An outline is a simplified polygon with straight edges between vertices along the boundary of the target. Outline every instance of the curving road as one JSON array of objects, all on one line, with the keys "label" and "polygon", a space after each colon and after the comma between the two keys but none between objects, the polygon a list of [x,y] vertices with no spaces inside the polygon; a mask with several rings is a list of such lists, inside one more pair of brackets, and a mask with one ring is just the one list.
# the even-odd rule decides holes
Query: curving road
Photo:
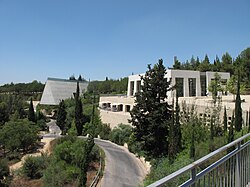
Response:
[{"label": "curving road", "polygon": [[51,120],[51,121],[47,123],[47,125],[49,128],[49,133],[48,133],[42,136],[45,138],[55,138],[60,136],[61,132],[60,128],[56,125],[56,120]]},{"label": "curving road", "polygon": [[[104,174],[100,186],[103,187],[134,187],[139,185],[146,176],[146,170],[143,165],[138,158],[136,158],[134,154],[130,153],[128,150],[121,146],[119,146],[109,141],[99,139],[95,138],[95,143],[104,150],[105,154],[105,163]],[[60,137],[61,132],[59,127],[56,124],[56,120],[51,120],[47,125],[49,128],[49,133],[42,136],[45,138],[55,138]],[[84,136],[80,138],[85,138]]]},{"label": "curving road", "polygon": [[108,141],[97,139],[95,139],[95,143],[103,149],[105,153],[105,164],[104,175],[101,182],[101,187],[134,187],[139,185],[142,181],[146,175],[146,171],[139,159],[135,157],[132,153],[128,152],[124,147],[120,146],[117,145]]}]

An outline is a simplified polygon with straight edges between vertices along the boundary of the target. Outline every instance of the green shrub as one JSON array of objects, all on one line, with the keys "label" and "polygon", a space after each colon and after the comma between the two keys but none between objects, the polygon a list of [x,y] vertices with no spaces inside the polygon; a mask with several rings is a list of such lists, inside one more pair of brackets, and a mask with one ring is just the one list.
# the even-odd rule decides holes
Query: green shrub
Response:
[{"label": "green shrub", "polygon": [[27,177],[31,179],[38,179],[42,177],[43,176],[43,172],[47,166],[48,160],[47,156],[45,155],[41,155],[43,156],[38,156],[36,157],[30,156],[26,158],[22,168],[22,173]]},{"label": "green shrub", "polygon": [[7,186],[7,180],[10,174],[10,171],[8,165],[7,160],[3,159],[0,159],[0,186]]},{"label": "green shrub", "polygon": [[115,143],[119,145],[124,145],[124,143],[128,143],[129,141],[129,137],[131,136],[132,132],[132,127],[130,125],[120,124],[112,130],[110,136],[110,140]]},{"label": "green shrub", "polygon": [[[146,178],[144,182],[145,187],[146,186],[166,176],[191,163],[192,161],[193,160],[189,159],[189,155],[188,151],[183,151],[183,152],[179,154],[173,164],[170,164],[169,159],[165,157],[159,158],[161,159],[156,159],[151,161],[151,171],[149,175]],[[190,173],[184,173],[179,177],[175,179],[166,185],[168,187],[173,186],[177,186],[181,184],[187,180],[190,176]]]}]

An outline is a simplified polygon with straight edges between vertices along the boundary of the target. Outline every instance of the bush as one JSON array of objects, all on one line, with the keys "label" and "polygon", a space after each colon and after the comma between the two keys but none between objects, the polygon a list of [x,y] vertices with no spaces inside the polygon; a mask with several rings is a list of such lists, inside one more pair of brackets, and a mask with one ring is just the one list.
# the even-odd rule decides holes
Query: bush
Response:
[{"label": "bush", "polygon": [[120,124],[112,130],[110,136],[110,140],[115,143],[119,145],[124,145],[124,144],[129,142],[129,137],[131,136],[132,132],[132,127],[130,125]]},{"label": "bush", "polygon": [[98,152],[94,149],[93,155],[91,152],[94,143],[93,139],[84,140],[80,139],[75,136],[64,136],[66,137],[58,139],[58,140],[53,153],[51,156],[51,159],[47,168],[44,173],[43,181],[45,186],[55,186],[53,187],[61,186],[65,186],[68,184],[77,184],[82,187],[86,182],[86,175],[90,159],[98,156],[94,154]]},{"label": "bush", "polygon": [[6,185],[7,187],[7,178],[9,177],[10,173],[10,171],[8,165],[7,160],[3,159],[0,159],[0,186],[4,186]]},{"label": "bush", "polygon": [[22,173],[27,177],[30,179],[38,179],[42,177],[43,176],[43,172],[47,166],[48,161],[48,157],[45,155],[40,156],[34,157],[30,156],[26,158],[22,168]]},{"label": "bush", "polygon": [[[151,171],[149,175],[146,178],[144,182],[145,187],[146,186],[166,176],[191,163],[192,161],[193,160],[189,159],[189,155],[188,151],[183,151],[183,152],[179,154],[173,164],[170,164],[168,158],[164,157],[154,160],[151,161]],[[171,186],[177,186],[181,184],[187,180],[190,176],[190,173],[184,173],[179,177],[175,179],[166,185],[166,186],[170,187]]]}]

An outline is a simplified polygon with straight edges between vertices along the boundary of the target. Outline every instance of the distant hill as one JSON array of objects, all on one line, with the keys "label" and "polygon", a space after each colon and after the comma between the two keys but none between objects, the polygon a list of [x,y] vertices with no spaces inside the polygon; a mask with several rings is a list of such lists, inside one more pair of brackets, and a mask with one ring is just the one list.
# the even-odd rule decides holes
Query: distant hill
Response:
[{"label": "distant hill", "polygon": [[43,92],[44,87],[45,85],[35,80],[33,82],[29,83],[18,83],[14,84],[14,83],[7,84],[0,86],[0,93],[34,93]]}]

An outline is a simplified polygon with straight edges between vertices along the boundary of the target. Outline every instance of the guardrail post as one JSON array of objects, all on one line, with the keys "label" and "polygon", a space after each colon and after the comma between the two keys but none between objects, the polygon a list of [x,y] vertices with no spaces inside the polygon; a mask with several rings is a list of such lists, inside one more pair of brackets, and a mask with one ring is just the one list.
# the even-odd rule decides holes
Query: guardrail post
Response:
[{"label": "guardrail post", "polygon": [[191,177],[193,182],[192,187],[195,187],[196,183],[196,167],[194,167],[191,171]]},{"label": "guardrail post", "polygon": [[[241,176],[240,173],[240,160],[241,160],[240,156],[240,152],[239,151],[236,155],[236,161],[235,176],[235,186],[239,186],[239,187],[241,186],[241,182],[240,177]],[[237,145],[237,150],[239,150],[241,146],[241,142],[240,141]]]}]

